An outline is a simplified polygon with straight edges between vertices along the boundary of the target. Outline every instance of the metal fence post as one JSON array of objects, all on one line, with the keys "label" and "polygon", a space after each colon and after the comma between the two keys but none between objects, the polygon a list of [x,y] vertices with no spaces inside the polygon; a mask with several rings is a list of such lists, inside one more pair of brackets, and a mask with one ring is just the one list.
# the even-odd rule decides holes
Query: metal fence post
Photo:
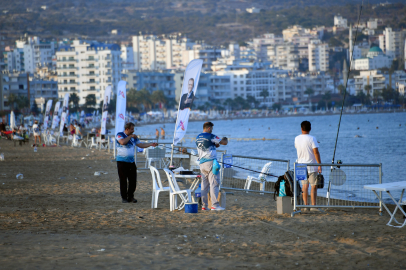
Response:
[{"label": "metal fence post", "polygon": [[[382,184],[382,163],[380,163],[379,170],[379,184]],[[382,214],[382,203],[383,202],[379,201],[379,210],[381,216]],[[380,198],[382,198],[382,191],[380,191]]]},{"label": "metal fence post", "polygon": [[287,171],[289,171],[290,167],[290,160],[288,160],[287,165]]},{"label": "metal fence post", "polygon": [[223,181],[224,169],[224,153],[222,153],[221,158],[221,165],[220,170],[221,168],[220,175],[220,189],[221,191]]},{"label": "metal fence post", "polygon": [[[296,212],[297,208],[296,210],[297,200],[297,190],[296,175],[296,161],[294,164],[294,178],[293,182],[294,188],[294,200],[293,211]],[[288,164],[289,166],[289,161]]]}]

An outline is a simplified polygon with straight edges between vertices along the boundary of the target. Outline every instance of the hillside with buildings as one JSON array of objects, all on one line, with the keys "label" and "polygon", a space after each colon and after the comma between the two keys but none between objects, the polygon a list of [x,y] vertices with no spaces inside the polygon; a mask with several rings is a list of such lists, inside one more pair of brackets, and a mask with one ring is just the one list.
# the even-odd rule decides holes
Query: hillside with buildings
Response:
[{"label": "hillside with buildings", "polygon": [[[286,108],[301,107],[312,110],[322,108],[326,110],[336,106],[341,98],[348,78],[347,90],[349,94],[347,105],[405,104],[404,94],[406,83],[405,65],[406,51],[406,5],[397,3],[376,4],[372,1],[363,7],[363,14],[359,23],[357,19],[358,5],[348,5],[329,7],[319,1],[301,1],[303,7],[294,6],[290,8],[277,9],[264,1],[205,1],[174,2],[162,1],[153,8],[152,1],[116,1],[113,10],[108,1],[49,2],[40,6],[34,6],[36,2],[23,2],[8,10],[5,4],[0,17],[1,82],[0,89],[0,111],[29,108],[36,104],[42,108],[48,99],[61,99],[67,92],[71,97],[71,112],[81,108],[92,110],[100,107],[105,89],[111,84],[114,94],[118,80],[126,80],[129,93],[129,110],[140,111],[157,107],[175,108],[180,95],[184,69],[192,59],[203,59],[203,71],[198,85],[199,93],[193,105],[200,109]],[[197,11],[187,14],[186,10],[191,9],[191,3],[205,3],[204,8],[214,5],[214,12]],[[228,2],[234,11],[218,9]],[[24,96],[29,104],[19,102]],[[319,2],[320,6],[311,5]]]}]

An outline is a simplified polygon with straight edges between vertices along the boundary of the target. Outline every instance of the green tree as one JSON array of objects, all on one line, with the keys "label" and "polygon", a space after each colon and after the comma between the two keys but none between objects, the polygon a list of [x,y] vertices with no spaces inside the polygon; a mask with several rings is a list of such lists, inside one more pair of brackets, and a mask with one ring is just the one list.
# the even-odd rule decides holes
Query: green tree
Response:
[{"label": "green tree", "polygon": [[237,110],[245,108],[248,106],[249,108],[249,105],[248,105],[246,100],[243,97],[239,96],[235,98],[234,99],[235,107]]},{"label": "green tree", "polygon": [[311,97],[314,93],[314,90],[312,88],[308,88],[303,92],[308,95],[309,105],[309,110],[313,110],[310,108],[312,108]]},{"label": "green tree", "polygon": [[381,95],[381,92],[378,90],[374,90],[373,93],[373,95],[375,103],[377,103],[378,99]]},{"label": "green tree", "polygon": [[39,113],[39,109],[37,104],[34,98],[34,102],[32,106],[31,111],[34,115],[37,115]]},{"label": "green tree", "polygon": [[72,103],[73,104],[72,108],[72,112],[76,112],[79,108],[79,103],[80,99],[78,95],[76,93],[72,93],[71,95],[70,93],[69,99],[69,103]]},{"label": "green tree", "polygon": [[161,103],[165,105],[167,103],[167,99],[162,90],[155,90],[151,95],[151,99],[152,103],[157,104],[157,103]]},{"label": "green tree", "polygon": [[12,93],[11,93],[8,98],[8,102],[10,107],[11,107],[11,110],[14,110],[15,108],[16,103],[18,99],[18,96]]},{"label": "green tree", "polygon": [[30,104],[30,102],[27,96],[19,95],[17,100],[16,103],[18,107],[19,110],[21,110],[25,108],[29,108]]},{"label": "green tree", "polygon": [[346,90],[345,86],[341,84],[337,87],[340,93],[340,95],[344,96],[344,94]]},{"label": "green tree", "polygon": [[229,108],[229,109],[233,110],[235,106],[235,101],[233,99],[229,98],[227,98],[224,102],[223,104]]},{"label": "green tree", "polygon": [[263,89],[259,94],[262,98],[263,96],[263,102],[265,102],[265,100],[269,95],[269,91],[267,89]]},{"label": "green tree", "polygon": [[86,96],[85,101],[85,105],[88,110],[93,109],[95,107],[96,103],[96,98],[95,94],[90,94]]},{"label": "green tree", "polygon": [[246,104],[247,102],[248,108],[246,109],[251,108],[252,104],[254,107],[255,108],[257,108],[258,104],[259,106],[259,101],[254,98],[256,97],[249,95],[248,95],[246,99]]},{"label": "green tree", "polygon": [[272,109],[274,110],[278,110],[279,111],[282,107],[280,103],[275,103],[272,105]]},{"label": "green tree", "polygon": [[322,100],[325,102],[326,110],[328,109],[328,104],[331,99],[331,93],[332,92],[328,91],[322,96]]}]

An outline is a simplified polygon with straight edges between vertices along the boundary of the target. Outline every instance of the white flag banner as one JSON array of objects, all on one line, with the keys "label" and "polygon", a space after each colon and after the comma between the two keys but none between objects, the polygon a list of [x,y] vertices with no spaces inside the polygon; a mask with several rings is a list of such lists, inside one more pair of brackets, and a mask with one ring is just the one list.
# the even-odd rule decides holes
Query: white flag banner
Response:
[{"label": "white flag banner", "polygon": [[52,100],[48,100],[46,107],[45,113],[44,124],[44,128],[47,129],[48,129],[48,123],[50,119],[50,115],[49,117],[51,106],[52,108],[52,102],[53,102]]},{"label": "white flag banner", "polygon": [[186,68],[184,75],[184,77],[181,95],[176,123],[175,128],[173,144],[177,145],[186,133],[187,129],[189,116],[192,104],[195,97],[200,76],[203,60],[199,59],[195,59],[190,62]]},{"label": "white flag banner", "polygon": [[119,81],[117,88],[116,109],[115,131],[115,136],[119,132],[123,132],[124,130],[125,121],[126,101],[126,82],[124,81]]},{"label": "white flag banner", "polygon": [[51,129],[55,129],[55,127],[57,127],[59,121],[58,112],[59,114],[60,105],[60,101],[58,101],[55,105],[53,116]]},{"label": "white flag banner", "polygon": [[69,95],[67,92],[64,97],[62,111],[61,119],[60,124],[60,136],[63,136],[63,129],[64,125],[67,120],[69,110],[68,109],[69,99]]},{"label": "white flag banner", "polygon": [[106,124],[108,112],[109,103],[110,103],[111,90],[111,86],[107,86],[104,93],[104,101],[102,109],[102,113],[101,130],[101,135],[105,135],[106,133]]}]

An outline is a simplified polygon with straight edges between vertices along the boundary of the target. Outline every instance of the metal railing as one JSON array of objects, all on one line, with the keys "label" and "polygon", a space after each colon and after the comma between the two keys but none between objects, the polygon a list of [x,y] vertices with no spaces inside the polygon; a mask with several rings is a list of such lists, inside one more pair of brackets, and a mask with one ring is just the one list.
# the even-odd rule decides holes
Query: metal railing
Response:
[{"label": "metal railing", "polygon": [[[377,184],[382,183],[382,164],[305,164],[307,168],[312,167],[317,171],[317,166],[321,166],[324,179],[324,188],[317,190],[316,205],[305,205],[302,203],[303,199],[297,200],[299,192],[295,183],[294,185],[294,211],[291,216],[299,212],[298,208],[357,208],[375,208],[382,212],[382,206],[374,194],[369,190],[363,189],[364,185]],[[296,175],[298,164],[294,163],[294,180],[296,184],[299,175]],[[308,202],[311,203],[310,194],[310,186]]]},{"label": "metal railing", "polygon": [[222,166],[221,167],[221,182],[220,189],[234,190],[238,191],[255,192],[273,194],[274,192],[274,184],[277,180],[278,176],[284,175],[285,171],[289,170],[290,162],[289,160],[274,159],[258,157],[253,157],[234,155],[228,155],[222,154],[221,159]]}]

